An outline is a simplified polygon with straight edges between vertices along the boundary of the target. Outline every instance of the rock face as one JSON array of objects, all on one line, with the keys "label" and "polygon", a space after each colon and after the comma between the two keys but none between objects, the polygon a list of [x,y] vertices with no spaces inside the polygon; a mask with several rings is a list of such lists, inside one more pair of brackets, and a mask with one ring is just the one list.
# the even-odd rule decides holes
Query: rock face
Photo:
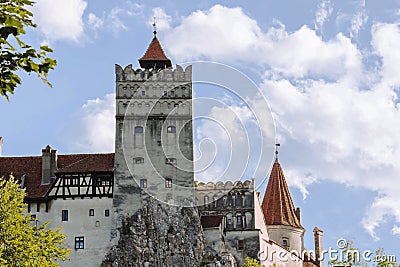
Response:
[{"label": "rock face", "polygon": [[180,266],[184,267],[191,266],[200,266],[205,248],[205,240],[202,229],[197,208],[178,207],[165,204],[153,199],[149,197],[146,201],[145,205],[134,214],[123,221],[122,226],[119,230],[120,236],[118,244],[111,248],[101,266],[103,267],[130,266],[134,267],[151,266],[157,267]]}]

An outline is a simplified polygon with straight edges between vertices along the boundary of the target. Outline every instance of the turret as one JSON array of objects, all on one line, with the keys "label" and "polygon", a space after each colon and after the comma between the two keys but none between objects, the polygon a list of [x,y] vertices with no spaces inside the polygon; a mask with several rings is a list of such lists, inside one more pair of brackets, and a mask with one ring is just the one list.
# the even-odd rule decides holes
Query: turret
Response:
[{"label": "turret", "polygon": [[295,207],[281,166],[278,159],[278,150],[276,150],[276,157],[270,175],[268,183],[262,204],[262,208],[270,239],[274,241],[283,247],[290,251],[295,250],[301,254],[303,250],[303,237],[305,231],[301,224],[300,215],[300,209]]}]

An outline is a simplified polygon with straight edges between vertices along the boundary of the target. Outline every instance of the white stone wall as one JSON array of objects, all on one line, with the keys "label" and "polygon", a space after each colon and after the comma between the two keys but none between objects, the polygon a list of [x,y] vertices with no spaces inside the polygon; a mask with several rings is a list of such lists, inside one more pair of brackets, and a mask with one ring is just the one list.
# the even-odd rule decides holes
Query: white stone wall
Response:
[{"label": "white stone wall", "polygon": [[[110,239],[110,232],[112,221],[112,198],[91,198],[77,199],[58,199],[50,201],[49,210],[47,213],[43,202],[38,213],[36,204],[31,204],[31,214],[36,215],[37,223],[41,225],[50,220],[48,227],[55,229],[62,227],[61,232],[67,236],[65,240],[71,251],[69,256],[71,260],[64,262],[60,262],[60,266],[71,267],[96,267],[100,266],[106,252],[108,251]],[[84,236],[84,249],[75,249],[75,237]],[[62,221],[62,210],[68,210],[68,221]],[[94,216],[89,216],[89,209],[94,209]],[[109,217],[105,217],[105,210],[109,210]]]}]

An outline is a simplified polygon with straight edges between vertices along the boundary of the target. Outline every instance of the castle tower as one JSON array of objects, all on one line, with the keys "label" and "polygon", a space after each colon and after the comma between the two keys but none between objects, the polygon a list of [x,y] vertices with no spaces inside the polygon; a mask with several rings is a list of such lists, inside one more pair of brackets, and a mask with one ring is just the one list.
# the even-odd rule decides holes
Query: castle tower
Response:
[{"label": "castle tower", "polygon": [[154,30],[154,36],[143,57],[139,59],[141,69],[134,70],[130,64],[124,68],[116,64],[116,124],[114,205],[115,230],[121,227],[121,223],[128,215],[132,215],[145,205],[145,199],[151,197],[168,204],[181,205],[193,191],[194,184],[193,165],[192,98],[192,82],[191,66],[187,66],[186,70],[179,66],[172,70],[172,62],[166,56]]},{"label": "castle tower", "polygon": [[270,239],[274,241],[285,248],[290,251],[294,250],[302,254],[303,248],[304,250],[303,239],[304,233],[305,231],[300,222],[300,208],[295,209],[288,186],[286,182],[283,170],[278,160],[278,151],[276,151],[276,158],[271,171],[267,187],[262,204],[262,208]]}]

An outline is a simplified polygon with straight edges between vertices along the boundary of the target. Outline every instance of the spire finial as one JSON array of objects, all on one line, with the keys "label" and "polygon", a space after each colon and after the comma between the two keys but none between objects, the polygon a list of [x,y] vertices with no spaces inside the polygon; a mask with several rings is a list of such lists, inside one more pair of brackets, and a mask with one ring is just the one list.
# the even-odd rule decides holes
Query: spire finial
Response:
[{"label": "spire finial", "polygon": [[275,147],[276,145],[275,155],[276,159],[275,157],[276,161],[278,158],[278,153],[279,155],[278,148],[280,145],[280,143],[276,142]]},{"label": "spire finial", "polygon": [[153,17],[153,25],[152,23],[154,31],[153,32],[153,33],[155,37],[157,33],[156,28],[156,17]]}]

